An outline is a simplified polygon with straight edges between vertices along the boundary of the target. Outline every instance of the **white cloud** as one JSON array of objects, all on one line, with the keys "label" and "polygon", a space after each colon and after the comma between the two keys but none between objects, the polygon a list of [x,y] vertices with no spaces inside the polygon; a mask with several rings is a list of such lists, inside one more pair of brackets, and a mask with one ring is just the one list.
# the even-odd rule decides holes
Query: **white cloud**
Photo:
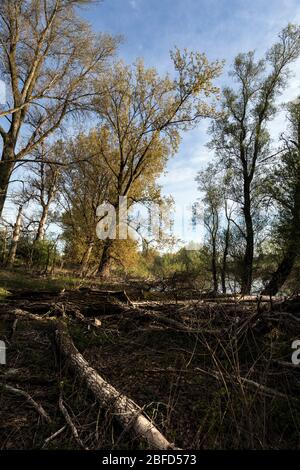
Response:
[{"label": "white cloud", "polygon": [[137,4],[137,0],[130,0],[129,3],[131,7],[135,10],[136,10],[138,5]]}]

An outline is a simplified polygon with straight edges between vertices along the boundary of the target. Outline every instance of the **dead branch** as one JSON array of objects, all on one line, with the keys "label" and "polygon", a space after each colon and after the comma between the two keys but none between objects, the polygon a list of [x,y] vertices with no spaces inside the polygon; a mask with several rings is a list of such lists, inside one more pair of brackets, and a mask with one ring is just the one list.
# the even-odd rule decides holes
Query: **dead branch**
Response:
[{"label": "dead branch", "polygon": [[[247,386],[247,385],[253,388],[257,389],[263,393],[268,396],[287,399],[293,400],[297,400],[296,398],[283,393],[252,380],[240,376],[236,377],[226,373],[227,378],[231,379],[232,381],[237,383],[241,383]],[[207,370],[197,367],[196,370],[203,374],[208,375],[214,378],[219,381],[224,381],[224,375],[223,375],[217,371],[213,370]]]},{"label": "dead branch", "polygon": [[18,318],[15,318],[13,322],[12,328],[10,336],[10,340],[14,340],[13,339],[16,329],[18,321]]},{"label": "dead branch", "polygon": [[67,426],[65,425],[59,429],[54,433],[47,438],[46,438],[42,447],[43,448],[45,448],[47,444],[53,440],[58,436],[65,430]]},{"label": "dead branch", "polygon": [[59,407],[68,425],[69,426],[74,437],[79,446],[85,450],[89,450],[88,449],[83,443],[79,436],[77,429],[74,424],[66,408],[63,403],[62,395],[60,393],[59,402]]},{"label": "dead branch", "polygon": [[49,423],[51,423],[51,419],[42,406],[38,403],[26,392],[20,389],[11,386],[6,384],[1,383],[0,386],[1,387],[5,390],[17,395],[24,397],[36,410],[40,415],[43,418]]},{"label": "dead branch", "polygon": [[6,310],[6,314],[2,315],[1,314],[1,319],[11,318],[12,317],[25,319],[48,323],[53,322],[53,320],[57,320],[57,318],[55,317],[46,317],[37,315],[25,310],[18,308],[14,308],[12,309]]}]

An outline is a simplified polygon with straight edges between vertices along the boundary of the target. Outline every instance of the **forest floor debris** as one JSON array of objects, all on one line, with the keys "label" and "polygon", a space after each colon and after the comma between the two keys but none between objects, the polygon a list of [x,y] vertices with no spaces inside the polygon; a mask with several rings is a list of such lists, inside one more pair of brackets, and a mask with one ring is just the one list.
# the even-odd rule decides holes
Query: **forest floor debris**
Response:
[{"label": "forest floor debris", "polygon": [[[137,439],[131,431],[121,426],[115,418],[113,409],[97,402],[78,374],[71,374],[55,347],[52,319],[58,318],[66,324],[75,346],[92,367],[112,386],[136,402],[146,415],[169,440],[182,448],[300,448],[299,370],[291,364],[291,342],[300,337],[299,309],[289,314],[288,302],[264,306],[259,312],[255,302],[226,303],[195,300],[181,301],[146,301],[130,302],[127,296],[86,287],[82,289],[16,293],[12,292],[0,305],[0,325],[2,338],[7,341],[7,366],[0,366],[0,381],[9,387],[21,389],[40,405],[52,421],[48,424],[22,396],[14,396],[4,387],[0,388],[0,440],[2,449],[21,448],[110,448],[125,449],[150,447],[146,440]],[[73,428],[67,423],[60,405],[62,398]],[[29,312],[30,316],[20,315],[16,325],[16,310]],[[85,320],[74,314],[75,309]],[[35,321],[36,316],[47,321]]]}]

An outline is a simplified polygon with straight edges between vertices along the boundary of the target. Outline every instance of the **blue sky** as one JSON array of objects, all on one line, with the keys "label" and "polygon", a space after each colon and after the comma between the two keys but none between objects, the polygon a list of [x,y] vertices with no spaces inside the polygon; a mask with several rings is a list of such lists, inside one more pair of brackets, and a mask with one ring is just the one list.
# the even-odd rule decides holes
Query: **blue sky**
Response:
[{"label": "blue sky", "polygon": [[[225,59],[226,63],[223,74],[219,82],[221,86],[228,81],[228,70],[235,56],[240,52],[255,50],[259,56],[275,42],[278,32],[290,22],[300,23],[300,0],[134,0],[105,0],[100,3],[81,10],[81,14],[92,23],[94,30],[124,35],[124,41],[119,50],[119,55],[127,62],[131,63],[138,57],[143,57],[146,65],[156,67],[161,74],[171,70],[169,51],[175,46],[205,52],[209,59]],[[204,120],[196,129],[187,133],[183,137],[179,151],[169,162],[166,173],[160,180],[165,194],[172,194],[181,214],[183,207],[189,206],[199,195],[194,179],[197,171],[205,166],[212,157],[205,145],[208,140],[206,131],[208,122]],[[293,67],[295,72],[286,91],[280,100],[285,101],[294,98],[300,91],[300,60]],[[200,234],[194,233],[187,225],[182,233],[181,215],[176,224],[176,232],[187,240],[196,239]],[[282,128],[284,119],[282,113],[271,125],[274,138]]]}]

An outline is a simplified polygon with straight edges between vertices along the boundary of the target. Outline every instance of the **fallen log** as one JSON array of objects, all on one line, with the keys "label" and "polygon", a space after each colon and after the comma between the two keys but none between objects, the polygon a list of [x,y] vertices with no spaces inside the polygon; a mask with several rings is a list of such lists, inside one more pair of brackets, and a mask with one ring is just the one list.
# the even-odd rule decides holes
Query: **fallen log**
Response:
[{"label": "fallen log", "polygon": [[13,318],[14,320],[18,318],[29,320],[37,321],[46,323],[50,323],[51,321],[55,321],[58,319],[55,317],[50,317],[40,316],[19,308],[10,308],[5,310],[7,311],[3,314],[1,314],[1,320],[5,320]]},{"label": "fallen log", "polygon": [[22,294],[18,294],[11,296],[7,305],[16,307],[22,310],[27,310],[34,314],[47,314],[59,316],[65,314],[69,316],[77,317],[82,315],[85,317],[90,317],[97,316],[109,313],[113,313],[117,314],[122,312],[122,306],[134,307],[125,290],[121,291],[108,291],[85,287],[80,289],[68,290],[61,292],[54,292],[42,291],[40,297],[36,296],[36,292],[26,291]]},{"label": "fallen log", "polygon": [[55,334],[57,346],[59,350],[68,361],[74,372],[83,380],[99,402],[106,407],[112,407],[114,414],[125,429],[126,430],[130,428],[138,438],[144,438],[152,448],[162,450],[175,449],[174,444],[169,442],[149,419],[143,415],[142,409],[133,401],[116,389],[102,378],[95,369],[93,369],[76,348],[70,336],[66,327],[60,323],[57,328]]},{"label": "fallen log", "polygon": [[[51,312],[52,316],[47,314],[41,315],[35,314],[23,309],[17,308],[11,308],[7,310],[5,314],[1,314],[1,319],[5,320],[13,318],[14,320],[12,328],[14,334],[18,319],[29,320],[51,325],[57,321],[58,317],[61,318],[68,316],[64,313],[62,315],[61,310],[55,312]],[[101,326],[101,322],[98,318],[91,319],[85,318],[78,310],[78,314],[72,314],[75,319],[87,325],[88,329],[92,327],[97,328]],[[12,337],[10,335],[10,340]]]},{"label": "fallen log", "polygon": [[[48,323],[55,327],[55,331],[56,343],[60,352],[68,359],[71,366],[75,373],[79,375],[85,382],[96,398],[106,407],[112,406],[114,414],[126,430],[130,428],[134,432],[137,437],[145,439],[152,448],[162,450],[177,449],[174,444],[169,442],[149,419],[143,415],[143,411],[135,402],[124,395],[107,382],[93,369],[79,352],[75,346],[68,332],[66,325],[56,318],[42,317],[20,309],[12,309],[8,315],[12,315],[16,317]],[[29,398],[24,392],[23,396]]]},{"label": "fallen log", "polygon": [[270,303],[274,300],[279,301],[283,298],[279,297],[262,296],[252,295],[241,295],[222,297],[224,296],[218,295],[220,296],[212,297],[202,297],[201,299],[205,303],[231,304],[236,305],[236,304],[251,303],[249,304],[256,303]]},{"label": "fallen log", "polygon": [[[139,320],[143,319],[150,323],[152,322],[163,327],[177,332],[191,334],[200,334],[216,335],[221,334],[223,330],[217,329],[206,329],[202,327],[197,327],[189,326],[184,323],[165,316],[162,314],[157,312],[141,309],[138,306],[133,309],[126,306],[122,306],[119,315],[123,315],[123,318],[128,318],[132,322],[135,320]],[[115,317],[115,314],[112,314],[101,317],[103,321],[108,320]],[[143,329],[139,328],[139,332],[143,331]],[[228,330],[224,329],[224,332]]]},{"label": "fallen log", "polygon": [[83,287],[79,289],[79,291],[84,292],[95,294],[100,296],[107,297],[109,300],[112,296],[112,298],[118,300],[119,302],[123,302],[128,304],[132,306],[133,304],[129,297],[128,296],[125,290],[120,291],[106,290],[102,290],[85,287]]}]

